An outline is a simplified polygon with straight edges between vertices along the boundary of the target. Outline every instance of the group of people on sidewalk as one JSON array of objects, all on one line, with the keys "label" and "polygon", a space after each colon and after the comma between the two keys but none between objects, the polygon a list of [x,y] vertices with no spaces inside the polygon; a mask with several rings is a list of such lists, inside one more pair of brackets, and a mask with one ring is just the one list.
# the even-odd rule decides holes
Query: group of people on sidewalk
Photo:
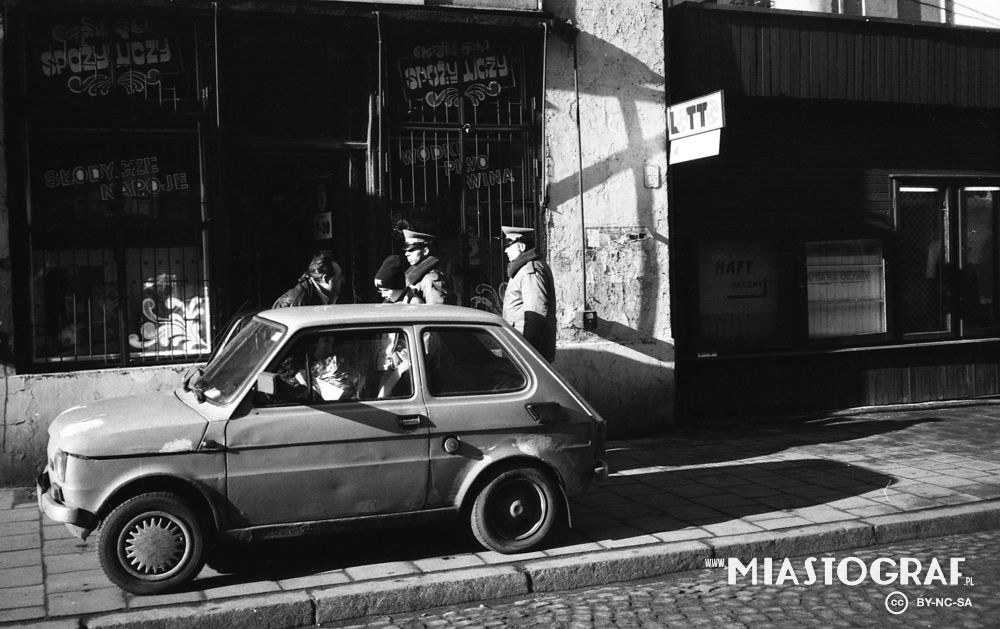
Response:
[{"label": "group of people on sidewalk", "polygon": [[[552,272],[536,250],[534,228],[501,226],[504,237],[504,251],[508,261],[507,273],[509,278],[503,300],[502,315],[516,330],[550,362],[554,360],[556,335],[555,292]],[[374,284],[385,303],[432,304],[456,304],[457,300],[447,274],[443,271],[440,259],[432,253],[436,235],[404,229],[404,256],[392,255],[385,258],[374,278]],[[314,255],[305,272],[294,286],[280,296],[273,304],[274,308],[308,305],[336,304],[345,279],[342,269],[328,250]]]}]

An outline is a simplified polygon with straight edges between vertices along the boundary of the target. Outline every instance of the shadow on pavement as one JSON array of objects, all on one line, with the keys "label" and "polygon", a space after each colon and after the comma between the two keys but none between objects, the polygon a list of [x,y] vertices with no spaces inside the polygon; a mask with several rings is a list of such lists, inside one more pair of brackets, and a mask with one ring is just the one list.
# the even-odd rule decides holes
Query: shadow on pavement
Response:
[{"label": "shadow on pavement", "polygon": [[220,577],[199,578],[192,584],[194,589],[265,579],[272,580],[286,579],[361,566],[391,562],[402,562],[445,557],[484,551],[472,535],[464,519],[436,524],[391,528],[243,544],[229,544],[213,549],[214,558],[209,563],[210,567],[227,575]]},{"label": "shadow on pavement", "polygon": [[719,427],[679,433],[648,441],[623,442],[619,445],[611,444],[607,452],[612,473],[653,466],[689,466],[747,459],[778,453],[794,447],[823,445],[835,447],[837,443],[903,431],[918,425],[943,421],[934,417],[918,418],[913,417],[885,419],[827,418],[792,424],[787,423],[748,427]]},{"label": "shadow on pavement", "polygon": [[[545,548],[556,549],[589,541],[623,539],[634,535],[635,528],[645,532],[667,532],[691,526],[720,523],[756,514],[822,505],[830,501],[859,495],[892,485],[894,478],[862,467],[823,459],[800,460],[635,473],[613,479],[610,483],[573,501],[575,530],[561,530],[551,536]],[[221,559],[228,565],[215,561],[214,569],[232,574],[197,579],[190,589],[200,589],[264,579],[271,580],[286,579],[374,564],[448,558],[484,552],[469,531],[464,519],[441,524],[392,528],[303,539],[232,545]],[[467,565],[456,560],[456,568]]]},{"label": "shadow on pavement", "polygon": [[808,458],[795,460],[635,473],[615,478],[606,486],[575,499],[574,524],[585,533],[600,533],[618,526],[634,527],[647,533],[672,531],[688,527],[718,524],[755,515],[808,508],[890,487],[896,478],[860,466],[824,459]]}]

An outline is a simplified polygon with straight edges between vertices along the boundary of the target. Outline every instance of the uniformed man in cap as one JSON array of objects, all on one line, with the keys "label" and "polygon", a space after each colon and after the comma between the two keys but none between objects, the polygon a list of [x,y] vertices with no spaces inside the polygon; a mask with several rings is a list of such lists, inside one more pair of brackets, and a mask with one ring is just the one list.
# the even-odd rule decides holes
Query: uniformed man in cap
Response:
[{"label": "uniformed man in cap", "polygon": [[504,296],[502,315],[533,346],[550,362],[554,360],[556,336],[555,288],[551,270],[535,249],[533,228],[501,226],[504,237],[504,250],[509,262],[507,271],[509,279]]},{"label": "uniformed man in cap", "polygon": [[405,245],[405,257],[410,266],[404,274],[408,291],[406,303],[446,304],[455,304],[456,300],[449,279],[440,267],[441,261],[431,253],[436,237],[432,234],[410,230],[403,230]]}]

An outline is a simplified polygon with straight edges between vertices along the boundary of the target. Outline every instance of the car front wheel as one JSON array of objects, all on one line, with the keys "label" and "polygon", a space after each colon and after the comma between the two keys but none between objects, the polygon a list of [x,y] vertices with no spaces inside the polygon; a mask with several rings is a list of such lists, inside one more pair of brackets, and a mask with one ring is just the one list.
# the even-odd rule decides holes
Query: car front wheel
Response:
[{"label": "car front wheel", "polygon": [[135,594],[155,594],[175,588],[196,576],[204,564],[204,532],[198,516],[185,500],[172,493],[156,492],[133,497],[115,508],[104,521],[99,531],[98,552],[102,568],[110,580],[122,589]]},{"label": "car front wheel", "polygon": [[557,517],[557,492],[548,476],[539,470],[531,468],[518,468],[502,472],[485,485],[476,497],[471,513],[471,528],[478,541],[486,547],[505,554],[529,551],[542,542],[553,527]]}]

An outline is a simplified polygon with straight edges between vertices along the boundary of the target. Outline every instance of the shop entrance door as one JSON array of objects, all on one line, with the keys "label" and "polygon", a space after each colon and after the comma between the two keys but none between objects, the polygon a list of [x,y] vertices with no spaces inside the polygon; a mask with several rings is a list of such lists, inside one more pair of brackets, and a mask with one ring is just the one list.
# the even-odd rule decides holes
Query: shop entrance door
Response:
[{"label": "shop entrance door", "polygon": [[236,253],[251,271],[242,283],[254,299],[248,299],[252,304],[269,307],[277,297],[292,286],[304,271],[313,252],[330,249],[344,270],[345,282],[338,303],[352,303],[372,300],[366,291],[370,282],[364,282],[375,272],[365,251],[367,213],[364,175],[365,153],[359,150],[337,150],[320,152],[288,153],[252,152],[242,161],[239,190],[241,207],[232,208],[233,214],[242,216],[244,251]]}]

